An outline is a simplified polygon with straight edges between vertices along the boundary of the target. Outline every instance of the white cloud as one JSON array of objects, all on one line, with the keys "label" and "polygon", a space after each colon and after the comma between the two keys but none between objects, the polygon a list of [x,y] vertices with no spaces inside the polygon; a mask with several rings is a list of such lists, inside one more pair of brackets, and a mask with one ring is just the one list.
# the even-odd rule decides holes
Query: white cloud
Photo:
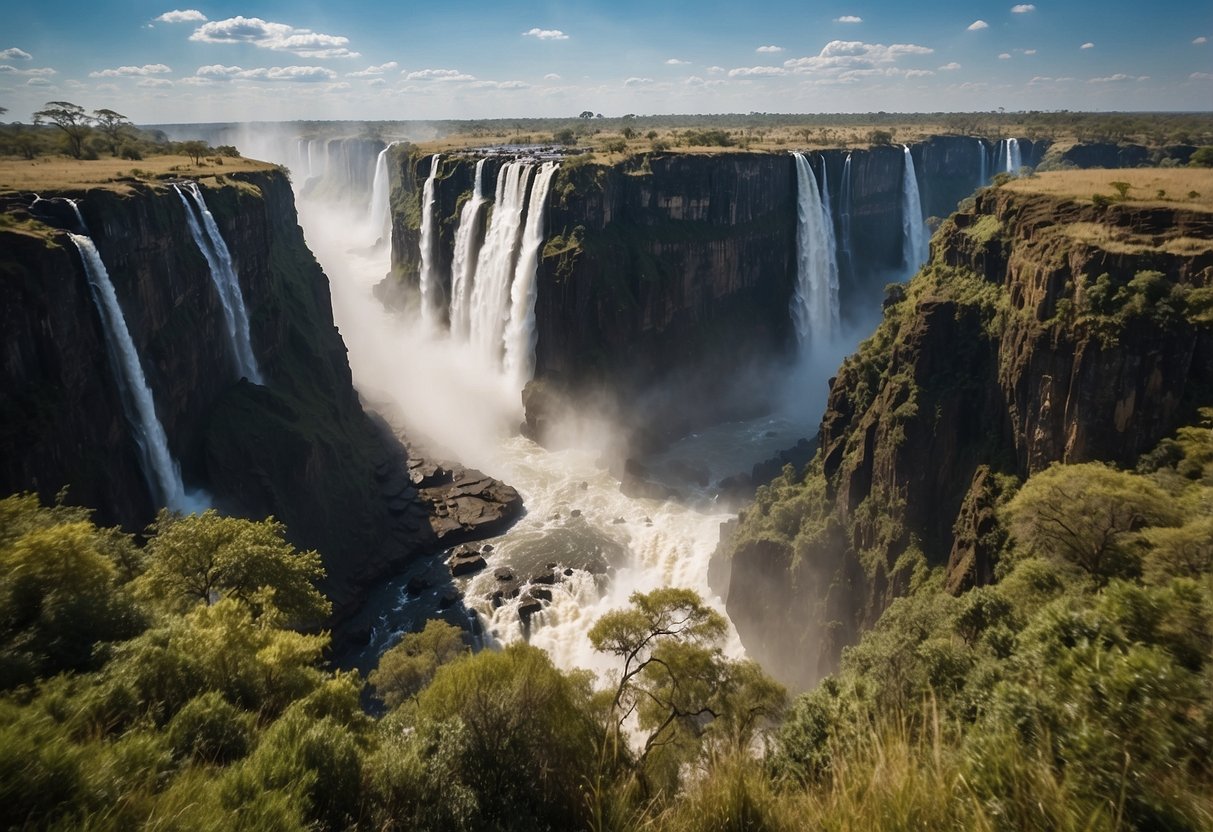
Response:
[{"label": "white cloud", "polygon": [[32,55],[17,47],[12,47],[0,51],[0,60],[28,60],[32,59]]},{"label": "white cloud", "polygon": [[834,19],[834,22],[846,24],[858,24],[863,22],[861,17],[853,15],[845,15]]},{"label": "white cloud", "polygon": [[689,86],[698,86],[702,85],[706,82],[702,77],[696,76],[690,76],[684,80],[683,83]]},{"label": "white cloud", "polygon": [[675,58],[670,58],[665,61],[666,65],[676,66],[681,65],[688,65],[691,63],[688,61]]},{"label": "white cloud", "polygon": [[544,80],[553,81],[559,81],[563,77],[556,73],[549,73],[544,75]]},{"label": "white cloud", "polygon": [[[1207,37],[1203,36],[1198,36],[1192,40],[1192,45],[1203,45],[1207,43]],[[0,53],[0,57],[4,57],[4,53]],[[19,52],[21,50],[15,50]]]},{"label": "white cloud", "polygon": [[931,76],[935,74],[933,70],[912,69],[905,71],[905,77],[910,78]]},{"label": "white cloud", "polygon": [[512,81],[478,81],[470,84],[471,89],[519,90],[522,89],[528,89],[532,86],[524,82],[510,80]]},{"label": "white cloud", "polygon": [[138,82],[136,86],[146,88],[159,88],[172,87],[175,83],[168,79],[146,77],[148,78],[141,78]]},{"label": "white cloud", "polygon": [[276,51],[288,51],[301,57],[318,58],[351,58],[360,56],[348,48],[349,38],[313,32],[307,29],[298,29],[286,24],[265,21],[259,18],[237,17],[208,22],[197,28],[190,37],[191,41],[209,43],[250,43],[256,46]]},{"label": "white cloud", "polygon": [[123,66],[89,73],[89,77],[96,78],[129,77],[143,77],[172,72],[171,68],[163,64],[149,64],[141,66]]},{"label": "white cloud", "polygon": [[1189,80],[1196,80],[1213,81],[1213,73],[1199,72],[1194,72],[1189,75]]},{"label": "white cloud", "polygon": [[1017,4],[1011,8],[1011,13],[1020,14],[1034,12],[1036,9],[1035,5],[1031,4]]},{"label": "white cloud", "polygon": [[1117,83],[1131,81],[1143,80],[1143,78],[1123,73],[1116,73],[1112,75],[1103,77],[1097,77],[1089,79],[1089,83]]},{"label": "white cloud", "polygon": [[932,48],[911,44],[872,44],[859,41],[847,41],[835,40],[826,44],[818,55],[784,61],[784,67],[799,73],[811,73],[828,76],[851,72],[888,67],[904,56],[928,55],[934,52]]},{"label": "white cloud", "polygon": [[158,22],[171,23],[198,22],[205,22],[209,19],[202,12],[192,9],[185,10],[175,10],[163,13],[154,19]]},{"label": "white cloud", "polygon": [[53,87],[53,82],[44,77],[33,77],[26,81],[26,86],[49,87]]},{"label": "white cloud", "polygon": [[1008,60],[1012,58],[1012,54],[1003,52],[1005,53],[999,53],[998,58],[1001,60]]},{"label": "white cloud", "polygon": [[742,67],[729,70],[728,76],[732,78],[753,78],[782,76],[787,74],[787,70],[783,67],[767,66],[754,66],[752,67]]},{"label": "white cloud", "polygon": [[57,74],[56,70],[52,68],[35,68],[22,70],[10,65],[0,65],[0,74],[11,74],[37,77],[48,76]]},{"label": "white cloud", "polygon": [[[198,78],[219,81],[237,80],[310,82],[331,81],[337,77],[337,73],[327,68],[308,66],[294,66],[244,69],[238,66],[227,66],[216,64],[199,67],[194,74]],[[183,83],[197,83],[184,78]]]},{"label": "white cloud", "polygon": [[706,71],[710,73],[722,73],[726,71],[724,67],[720,66],[714,65],[706,67]]},{"label": "white cloud", "polygon": [[1022,54],[1029,56],[1033,56],[1037,54],[1037,49],[1025,49]]},{"label": "white cloud", "polygon": [[625,80],[624,85],[629,87],[642,86],[654,83],[653,79],[640,77],[630,77]]},{"label": "white cloud", "polygon": [[989,28],[989,24],[984,21],[985,20],[977,19],[967,27],[967,31],[977,31]]},{"label": "white cloud", "polygon": [[367,86],[372,86],[374,87],[383,86],[387,83],[385,79],[381,77],[377,77],[370,80],[366,82]]},{"label": "white cloud", "polygon": [[540,40],[565,40],[569,39],[569,35],[562,31],[557,29],[543,29],[535,27],[521,34],[524,36],[534,37]]},{"label": "white cloud", "polygon": [[476,81],[475,76],[463,73],[454,69],[425,69],[414,71],[404,71],[406,81],[430,81],[453,82],[463,82]]},{"label": "white cloud", "polygon": [[784,48],[776,45],[765,45],[757,48],[755,52],[762,53],[779,53],[784,51]]},{"label": "white cloud", "polygon": [[388,71],[398,68],[398,63],[394,61],[390,61],[380,65],[372,65],[363,70],[346,73],[346,77],[371,77],[381,75]]},{"label": "white cloud", "polygon": [[941,71],[953,71],[961,69],[961,64],[954,62],[950,62],[937,68]]},{"label": "white cloud", "polygon": [[1094,48],[1095,44],[1092,42],[1084,42],[1080,47],[1081,50],[1086,50]]}]

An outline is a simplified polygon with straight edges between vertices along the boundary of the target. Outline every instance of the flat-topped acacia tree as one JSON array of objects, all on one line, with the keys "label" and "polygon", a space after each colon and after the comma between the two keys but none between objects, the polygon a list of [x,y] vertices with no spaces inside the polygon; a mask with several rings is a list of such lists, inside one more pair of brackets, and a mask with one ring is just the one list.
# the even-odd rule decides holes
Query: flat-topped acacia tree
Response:
[{"label": "flat-topped acacia tree", "polygon": [[63,131],[67,138],[69,154],[78,159],[83,155],[83,143],[91,128],[91,118],[81,106],[65,101],[52,101],[46,103],[42,109],[33,113],[34,125],[51,124]]}]

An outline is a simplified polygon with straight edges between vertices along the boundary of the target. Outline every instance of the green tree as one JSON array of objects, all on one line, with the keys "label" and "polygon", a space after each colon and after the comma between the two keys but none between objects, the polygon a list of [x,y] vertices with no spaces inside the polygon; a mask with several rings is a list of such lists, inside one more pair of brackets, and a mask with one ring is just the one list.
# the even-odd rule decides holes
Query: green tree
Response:
[{"label": "green tree", "polygon": [[1098,462],[1077,465],[1056,464],[1030,477],[1006,508],[1008,526],[1016,540],[1031,551],[1060,558],[1077,566],[1102,583],[1112,576],[1134,574],[1139,563],[1135,545],[1142,527],[1171,525],[1176,521],[1174,505],[1164,492],[1148,479],[1119,471]]},{"label": "green tree", "polygon": [[52,124],[64,133],[67,139],[69,153],[77,159],[81,158],[83,151],[83,143],[90,131],[90,119],[83,107],[66,101],[52,101],[46,103],[43,108],[33,114],[35,125]]},{"label": "green tree", "polygon": [[112,155],[117,156],[119,146],[125,132],[130,129],[132,125],[127,117],[111,109],[99,109],[93,111],[92,116],[97,128],[106,138],[107,144]]},{"label": "green tree", "polygon": [[181,516],[162,510],[152,528],[155,534],[147,546],[148,568],[135,584],[145,599],[175,611],[183,611],[195,604],[210,604],[225,596],[246,605],[257,616],[271,608],[284,615],[291,625],[317,624],[328,615],[332,607],[314,586],[325,575],[317,551],[298,551],[284,539],[285,527],[271,517],[259,522],[221,516],[212,509],[200,515]]},{"label": "green tree", "polygon": [[467,652],[462,629],[433,618],[420,633],[407,633],[400,642],[385,652],[380,658],[377,669],[370,674],[368,680],[388,708],[395,708],[424,688],[433,678],[438,668]]},{"label": "green tree", "polygon": [[180,152],[189,157],[195,166],[199,165],[202,157],[207,154],[209,148],[205,142],[197,140],[182,142],[179,146]]},{"label": "green tree", "polygon": [[1213,167],[1213,146],[1204,146],[1197,149],[1190,158],[1189,165],[1193,167]]}]

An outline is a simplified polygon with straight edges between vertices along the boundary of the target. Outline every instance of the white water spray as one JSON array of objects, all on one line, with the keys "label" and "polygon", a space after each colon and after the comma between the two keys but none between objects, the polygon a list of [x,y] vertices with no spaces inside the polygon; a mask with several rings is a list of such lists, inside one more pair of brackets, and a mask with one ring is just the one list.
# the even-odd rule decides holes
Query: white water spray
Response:
[{"label": "white water spray", "polygon": [[537,270],[544,241],[547,200],[551,181],[558,167],[556,162],[545,162],[533,179],[528,202],[526,225],[522,246],[511,289],[510,317],[504,335],[505,370],[514,387],[520,391],[533,376],[537,341],[535,307],[537,296]]},{"label": "white water spray", "polygon": [[430,172],[423,189],[420,234],[420,297],[421,319],[423,325],[435,326],[436,299],[439,289],[436,263],[435,214],[435,185],[441,157],[436,153],[432,158]]},{"label": "white water spray", "polygon": [[844,162],[839,198],[840,214],[840,246],[846,267],[846,275],[848,280],[854,280],[854,266],[852,248],[851,223],[853,206],[852,189],[852,154],[848,153]]},{"label": "white water spray", "polygon": [[977,138],[979,161],[979,173],[978,188],[983,187],[989,182],[988,159],[988,152],[985,142]]},{"label": "white water spray", "polygon": [[903,178],[902,207],[903,248],[903,263],[911,275],[928,260],[929,246],[912,154],[908,145],[903,145],[905,162]]},{"label": "white water spray", "polygon": [[177,463],[172,457],[163,428],[156,414],[153,397],[144,374],[112,282],[91,238],[85,234],[68,233],[70,238],[80,253],[95,304],[102,320],[107,349],[119,386],[120,396],[140,452],[140,462],[154,500],[172,510],[186,512],[194,508],[187,499]]},{"label": "white water spray", "polygon": [[474,283],[483,219],[483,207],[487,201],[483,193],[483,173],[486,159],[482,158],[477,161],[475,168],[473,196],[463,204],[456,233],[452,267],[452,285],[449,316],[452,334],[461,341],[467,340],[470,325],[470,309],[472,289]]},{"label": "white water spray", "polygon": [[[182,201],[191,235],[207,262],[212,280],[220,299],[232,354],[238,374],[259,385],[264,383],[251,344],[249,321],[238,276],[230,252],[196,182],[190,182],[173,186]],[[192,202],[202,220],[201,228],[190,202]]]},{"label": "white water spray", "polygon": [[829,342],[839,331],[838,288],[838,270],[831,221],[823,203],[816,178],[806,156],[798,152],[793,154],[797,172],[798,216],[797,235],[797,282],[792,301],[792,313],[798,339],[802,345],[820,346]]},{"label": "white water spray", "polygon": [[371,197],[369,202],[368,219],[372,244],[382,241],[390,241],[391,231],[390,200],[390,175],[388,163],[389,151],[398,142],[391,142],[377,155],[372,183]]},{"label": "white water spray", "polygon": [[1017,175],[1022,165],[1022,161],[1020,145],[1018,139],[1010,137],[1007,141],[1007,172]]}]

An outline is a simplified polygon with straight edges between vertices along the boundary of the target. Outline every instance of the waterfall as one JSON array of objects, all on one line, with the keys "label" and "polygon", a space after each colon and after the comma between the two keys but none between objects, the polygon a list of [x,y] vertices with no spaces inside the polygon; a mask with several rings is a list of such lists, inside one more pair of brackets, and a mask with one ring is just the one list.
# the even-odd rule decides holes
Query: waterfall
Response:
[{"label": "waterfall", "polygon": [[469,339],[485,359],[495,366],[501,360],[503,329],[509,314],[510,289],[523,228],[523,215],[529,175],[534,166],[528,162],[514,161],[503,166],[498,175],[495,204],[484,244],[478,255],[469,313]]},{"label": "waterfall", "polygon": [[1021,153],[1018,139],[1010,137],[1007,141],[1007,172],[1017,175],[1022,165]]},{"label": "waterfall", "polygon": [[320,161],[319,153],[317,147],[321,140],[313,139],[308,141],[307,149],[308,169],[308,178],[318,177],[323,175],[324,171]]},{"label": "waterfall", "polygon": [[839,301],[839,286],[840,278],[837,241],[833,215],[833,205],[829,188],[827,163],[824,154],[819,154],[821,165],[821,199],[824,216],[824,224],[826,235],[826,246],[830,256],[830,267],[827,272],[827,300],[831,317],[831,331],[827,334],[831,337],[837,334],[839,327],[840,306]]},{"label": "waterfall", "polygon": [[391,142],[377,155],[368,214],[368,223],[375,240],[390,240],[391,219],[390,206],[391,191],[388,164],[388,153],[397,142]]},{"label": "waterfall", "polygon": [[903,179],[902,215],[903,237],[903,260],[911,275],[926,261],[929,253],[925,226],[923,219],[921,202],[912,155],[908,145],[903,145],[905,163]]},{"label": "waterfall", "polygon": [[436,297],[439,291],[437,269],[435,261],[437,242],[435,238],[436,227],[435,216],[435,185],[441,157],[436,153],[432,158],[430,172],[423,189],[420,235],[420,293],[421,319],[424,324],[433,325],[436,308]]},{"label": "waterfall", "polygon": [[840,213],[840,223],[839,221],[841,250],[845,263],[848,280],[853,279],[854,269],[852,250],[851,222],[853,209],[852,180],[852,155],[848,152],[844,163],[839,197]]},{"label": "waterfall", "polygon": [[124,410],[133,429],[133,436],[140,453],[140,463],[155,502],[175,511],[188,511],[190,507],[187,501],[179,469],[169,450],[166,435],[156,415],[154,402],[111,280],[91,238],[85,234],[68,233],[70,238],[80,253],[93,298],[103,325],[108,356],[114,369]]},{"label": "waterfall", "polygon": [[978,153],[980,162],[979,167],[979,176],[978,187],[984,187],[989,182],[988,160],[987,149],[984,141],[977,139],[978,147]]},{"label": "waterfall", "polygon": [[817,181],[808,160],[803,153],[793,153],[797,170],[798,218],[797,232],[798,278],[792,304],[792,315],[800,343],[825,344],[837,333],[839,326],[839,312],[837,304],[838,275],[829,217],[823,204]]},{"label": "waterfall", "polygon": [[[190,233],[207,262],[212,280],[220,299],[237,374],[260,386],[263,381],[251,344],[249,321],[238,277],[230,252],[196,182],[189,182],[182,186],[174,185],[184,207]],[[202,220],[201,228],[191,206],[191,200]]]},{"label": "waterfall", "polygon": [[558,167],[556,162],[545,162],[534,177],[530,191],[525,229],[521,251],[511,290],[510,318],[505,333],[505,371],[519,391],[533,376],[537,341],[535,325],[535,307],[537,295],[537,271],[544,241],[547,200],[551,181]]},{"label": "waterfall", "polygon": [[455,239],[452,273],[452,284],[449,315],[451,329],[454,335],[461,340],[466,340],[470,324],[470,302],[478,252],[475,247],[479,245],[483,214],[482,209],[486,201],[483,192],[483,171],[486,159],[482,158],[476,162],[473,195],[462,207]]}]

